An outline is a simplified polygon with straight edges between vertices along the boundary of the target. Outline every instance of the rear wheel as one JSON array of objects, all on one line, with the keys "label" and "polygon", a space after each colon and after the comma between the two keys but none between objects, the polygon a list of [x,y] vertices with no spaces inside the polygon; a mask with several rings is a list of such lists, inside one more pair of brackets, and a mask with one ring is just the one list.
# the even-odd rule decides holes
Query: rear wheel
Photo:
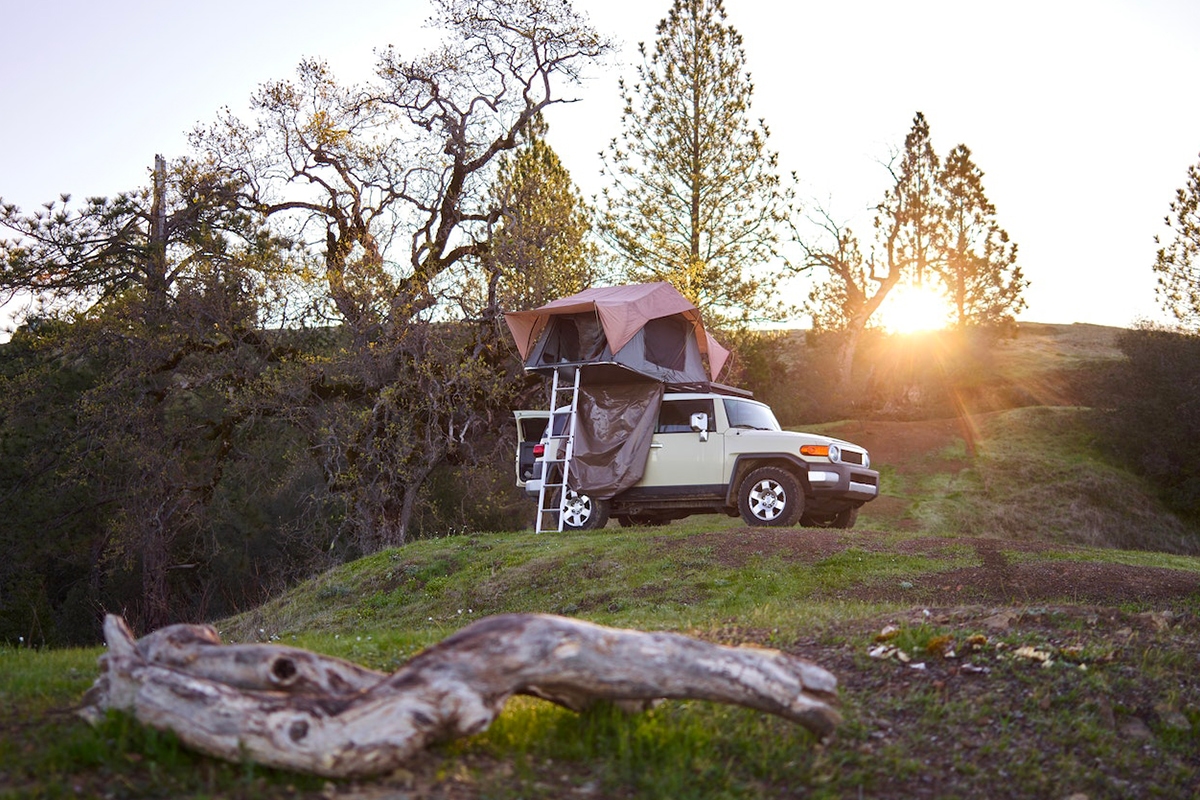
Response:
[{"label": "rear wheel", "polygon": [[746,524],[755,526],[789,527],[795,525],[803,513],[804,497],[798,480],[790,473],[782,468],[769,466],[756,469],[745,478],[739,489],[739,511]]},{"label": "rear wheel", "polygon": [[574,490],[567,490],[566,504],[563,510],[563,528],[573,530],[593,530],[605,527],[609,518],[609,502],[605,500],[595,499]]}]

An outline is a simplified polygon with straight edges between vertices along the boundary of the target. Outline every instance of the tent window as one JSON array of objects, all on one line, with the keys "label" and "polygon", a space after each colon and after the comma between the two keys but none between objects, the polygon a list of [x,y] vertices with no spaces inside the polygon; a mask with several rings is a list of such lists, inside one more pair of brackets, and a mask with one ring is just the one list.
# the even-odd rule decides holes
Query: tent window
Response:
[{"label": "tent window", "polygon": [[543,363],[568,362],[586,362],[600,359],[605,349],[606,340],[597,315],[592,314],[559,315],[552,320],[553,330],[548,336],[543,358]]},{"label": "tent window", "polygon": [[671,316],[648,320],[644,327],[644,354],[647,361],[668,369],[681,370],[685,369],[688,333],[691,326],[687,321],[678,316]]}]

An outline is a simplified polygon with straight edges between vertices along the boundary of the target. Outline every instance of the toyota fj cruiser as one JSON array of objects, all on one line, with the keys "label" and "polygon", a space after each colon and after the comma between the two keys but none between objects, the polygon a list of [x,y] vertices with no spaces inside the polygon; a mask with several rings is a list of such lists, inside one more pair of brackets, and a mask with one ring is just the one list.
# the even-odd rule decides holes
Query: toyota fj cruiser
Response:
[{"label": "toyota fj cruiser", "polygon": [[[601,500],[570,490],[563,520],[564,529],[585,530],[603,528],[612,515],[624,526],[658,525],[694,514],[719,513],[741,517],[749,525],[853,528],[861,506],[878,495],[879,473],[870,468],[869,453],[859,445],[820,435],[782,430],[769,406],[745,397],[708,392],[665,394],[641,481],[611,498]],[[518,411],[517,483],[536,499],[541,486],[542,464],[546,449],[557,447],[557,440],[547,436],[548,411]]]}]

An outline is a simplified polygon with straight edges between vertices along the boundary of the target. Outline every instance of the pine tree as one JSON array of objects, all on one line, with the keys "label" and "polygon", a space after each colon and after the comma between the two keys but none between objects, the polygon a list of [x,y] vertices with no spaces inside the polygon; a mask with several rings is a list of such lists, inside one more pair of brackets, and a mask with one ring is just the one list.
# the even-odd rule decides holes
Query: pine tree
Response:
[{"label": "pine tree", "polygon": [[654,52],[649,55],[643,43],[635,86],[621,82],[624,105],[621,137],[613,140],[604,156],[604,172],[614,183],[604,190],[601,230],[605,240],[624,261],[628,279],[636,281],[669,281],[715,322],[743,323],[753,318],[778,319],[787,314],[775,298],[780,270],[778,227],[789,218],[791,194],[779,180],[777,155],[767,150],[768,128],[750,115],[753,85],[746,70],[742,38],[727,22],[722,0],[675,0],[666,18],[658,24]]},{"label": "pine tree", "polygon": [[939,247],[943,233],[945,206],[939,180],[940,162],[932,147],[928,123],[921,112],[917,112],[907,136],[898,171],[893,171],[895,182],[877,208],[875,224],[878,237],[883,249],[889,283],[881,284],[879,294],[885,295],[903,276],[919,287],[923,284],[926,272],[941,266]]},{"label": "pine tree", "polygon": [[1017,263],[1017,247],[995,221],[995,208],[986,196],[982,182],[983,172],[972,162],[970,149],[961,143],[950,153],[940,177],[940,184],[944,201],[943,255],[937,269],[955,309],[958,326],[995,324],[1009,320],[1027,305],[1021,294],[1028,283]]},{"label": "pine tree", "polygon": [[493,236],[491,250],[487,260],[493,288],[489,294],[504,310],[531,308],[591,286],[600,273],[598,246],[591,237],[591,210],[553,149],[545,139],[548,126],[540,116],[532,121],[521,149],[501,159],[497,181],[493,191],[497,205],[503,209],[501,222]]},{"label": "pine tree", "polygon": [[[1170,214],[1163,220],[1172,233],[1170,241],[1158,250],[1153,268],[1158,275],[1157,295],[1162,306],[1184,326],[1191,329],[1200,329],[1200,162],[1188,168],[1186,185],[1178,190],[1170,206]],[[1155,236],[1156,243],[1162,244],[1160,237]]]}]

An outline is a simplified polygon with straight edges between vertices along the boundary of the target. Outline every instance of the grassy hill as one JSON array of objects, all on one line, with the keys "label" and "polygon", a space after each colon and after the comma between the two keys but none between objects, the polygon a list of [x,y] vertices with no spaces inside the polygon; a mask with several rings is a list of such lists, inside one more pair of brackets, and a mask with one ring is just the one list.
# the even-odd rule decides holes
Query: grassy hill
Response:
[{"label": "grassy hill", "polygon": [[409,769],[374,781],[339,783],[218,763],[183,752],[174,740],[115,717],[96,731],[64,713],[94,678],[96,651],[0,650],[0,788],[0,797],[80,796],[393,797],[997,797],[1196,797],[1200,791],[1200,537],[1168,513],[1140,481],[1107,461],[1091,439],[1076,389],[1116,356],[1111,330],[1087,326],[1023,326],[1022,336],[1001,345],[959,414],[937,419],[871,418],[827,423],[819,427],[868,446],[883,477],[881,498],[865,507],[853,531],[753,529],[724,517],[698,517],[660,528],[620,529],[566,535],[502,532],[421,541],[340,567],[218,627],[226,641],[273,640],[335,654],[386,671],[471,621],[503,612],[552,612],[623,627],[676,630],[716,642],[776,647],[816,661],[838,675],[844,722],[833,741],[820,745],[802,730],[772,716],[700,702],[669,702],[636,717],[603,707],[579,716],[530,698],[515,698],[488,732],[435,749]]}]

